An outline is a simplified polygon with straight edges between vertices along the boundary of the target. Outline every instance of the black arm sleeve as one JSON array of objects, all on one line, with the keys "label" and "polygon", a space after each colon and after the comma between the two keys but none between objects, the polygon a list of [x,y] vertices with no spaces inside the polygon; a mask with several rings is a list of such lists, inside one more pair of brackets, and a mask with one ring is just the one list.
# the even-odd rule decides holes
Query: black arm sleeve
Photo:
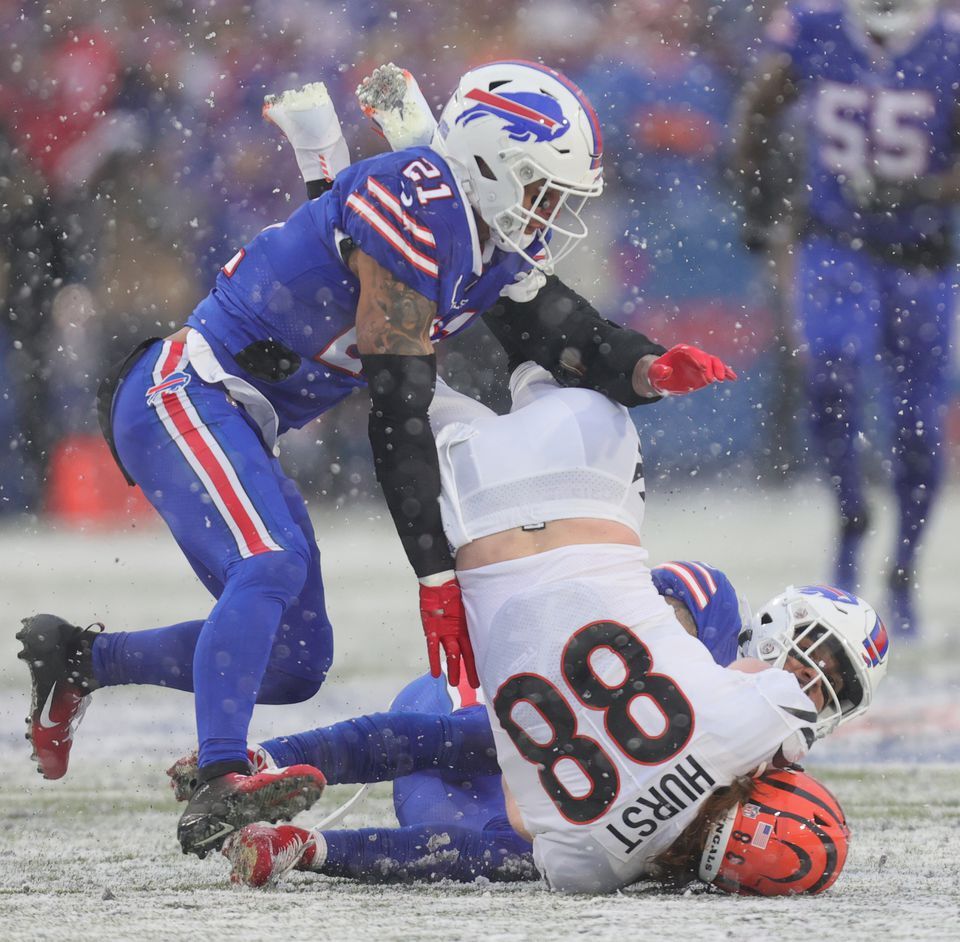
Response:
[{"label": "black arm sleeve", "polygon": [[333,182],[325,179],[321,179],[306,182],[306,188],[308,200],[312,200],[317,198],[332,188]]},{"label": "black arm sleeve", "polygon": [[550,276],[536,297],[528,302],[516,302],[504,297],[483,316],[484,321],[507,352],[511,372],[522,362],[531,360],[548,370],[562,386],[593,389],[628,407],[659,401],[660,396],[644,397],[634,392],[632,380],[635,365],[643,356],[664,354],[665,348],[637,332],[602,318],[592,305],[554,276]]},{"label": "black arm sleeve", "polygon": [[443,529],[439,505],[440,475],[435,442],[429,422],[428,409],[434,394],[436,379],[436,360],[434,355],[363,354],[360,358],[371,394],[369,434],[377,477],[407,556],[418,578],[455,568]]}]

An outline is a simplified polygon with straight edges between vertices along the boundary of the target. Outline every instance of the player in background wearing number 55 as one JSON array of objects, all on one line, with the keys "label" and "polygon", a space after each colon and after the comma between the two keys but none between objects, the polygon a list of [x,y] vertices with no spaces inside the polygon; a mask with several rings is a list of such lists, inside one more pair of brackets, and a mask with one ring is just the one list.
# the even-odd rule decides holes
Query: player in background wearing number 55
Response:
[{"label": "player in background wearing number 55", "polygon": [[[853,592],[859,584],[858,552],[870,521],[861,466],[865,410],[877,409],[891,427],[893,482],[899,507],[898,531],[887,574],[890,593],[889,622],[894,632],[908,635],[918,630],[913,598],[916,558],[943,474],[943,429],[948,393],[948,364],[957,279],[951,235],[953,207],[960,198],[958,83],[960,79],[960,20],[956,13],[938,11],[935,0],[829,0],[823,3],[791,4],[774,15],[766,34],[771,48],[744,94],[738,158],[748,213],[769,219],[777,212],[765,190],[764,155],[777,146],[776,119],[798,97],[805,104],[807,167],[800,181],[806,202],[799,237],[794,304],[799,333],[805,338],[813,440],[839,498],[840,532],[833,584]],[[882,371],[880,386],[872,381]]]},{"label": "player in background wearing number 55", "polygon": [[[602,189],[602,141],[597,117],[582,91],[558,72],[532,63],[502,62],[467,72],[444,111],[434,142],[350,165],[334,109],[322,86],[314,89],[324,120],[317,138],[293,143],[312,198],[283,222],[267,228],[225,265],[213,290],[174,335],[138,348],[101,392],[101,419],[119,462],[161,514],[198,577],[218,600],[207,617],[157,629],[89,635],[54,615],[29,618],[20,633],[34,688],[29,730],[41,773],[52,779],[65,774],[74,727],[91,690],[107,685],[152,684],[194,691],[201,781],[180,820],[178,835],[183,850],[203,856],[248,820],[284,817],[316,798],[323,777],[305,768],[250,775],[246,734],[254,703],[296,703],[315,695],[332,661],[332,629],[326,617],[318,548],[304,501],[276,460],[277,435],[308,423],[364,384],[371,393],[369,435],[379,483],[418,581],[431,667],[438,674],[442,646],[455,683],[463,660],[469,679],[476,682],[453,560],[441,524],[439,465],[428,414],[437,375],[433,345],[488,312],[512,357],[532,358],[568,385],[587,385],[632,406],[736,377],[718,358],[682,344],[669,350],[606,320],[552,274],[555,263],[588,235],[580,212]],[[283,105],[267,111],[279,123]]]}]

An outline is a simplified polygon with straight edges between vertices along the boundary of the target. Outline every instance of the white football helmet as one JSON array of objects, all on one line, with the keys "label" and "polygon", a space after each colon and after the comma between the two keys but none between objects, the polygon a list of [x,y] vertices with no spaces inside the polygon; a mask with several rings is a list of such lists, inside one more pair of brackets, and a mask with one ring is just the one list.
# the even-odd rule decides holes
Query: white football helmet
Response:
[{"label": "white football helmet", "polygon": [[819,739],[840,725],[863,713],[870,706],[876,687],[886,674],[889,648],[889,639],[885,626],[874,609],[862,599],[836,588],[817,586],[790,587],[762,607],[752,619],[750,638],[743,638],[746,655],[758,658],[782,669],[788,658],[794,658],[813,670],[816,676],[803,686],[805,692],[821,681],[825,701],[814,730]]},{"label": "white football helmet", "polygon": [[[517,252],[540,271],[551,273],[558,261],[589,233],[580,215],[587,200],[602,193],[602,136],[596,114],[583,92],[561,73],[531,62],[506,61],[487,64],[466,73],[443,111],[437,129],[435,147],[448,158],[473,208],[489,227],[494,244],[506,251]],[[524,207],[524,187],[542,180],[538,195],[529,207]],[[542,228],[540,232],[526,233],[532,223]]]},{"label": "white football helmet", "polygon": [[852,14],[859,21],[866,32],[881,39],[894,38],[900,36],[907,36],[918,31],[931,20],[939,0],[847,0]]}]

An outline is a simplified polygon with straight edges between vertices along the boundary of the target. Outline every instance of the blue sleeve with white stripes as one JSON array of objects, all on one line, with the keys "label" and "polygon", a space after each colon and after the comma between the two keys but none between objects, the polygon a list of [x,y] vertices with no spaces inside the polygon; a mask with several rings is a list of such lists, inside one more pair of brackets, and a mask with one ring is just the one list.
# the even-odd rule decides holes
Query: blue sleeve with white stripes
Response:
[{"label": "blue sleeve with white stripes", "polygon": [[738,639],[742,626],[739,599],[733,585],[723,571],[699,562],[671,561],[652,568],[653,583],[660,594],[680,600],[690,610],[697,627],[698,638],[708,649],[716,662],[722,666],[732,663],[738,657]]}]

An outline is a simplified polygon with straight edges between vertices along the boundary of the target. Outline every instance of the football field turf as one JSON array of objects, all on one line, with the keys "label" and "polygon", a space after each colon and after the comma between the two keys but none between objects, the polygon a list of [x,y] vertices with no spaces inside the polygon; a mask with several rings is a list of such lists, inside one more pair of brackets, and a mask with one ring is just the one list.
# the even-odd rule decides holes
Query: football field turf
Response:
[{"label": "football field turf", "polygon": [[[847,867],[831,891],[817,898],[762,900],[638,887],[612,897],[559,897],[538,884],[369,887],[296,873],[277,889],[257,892],[230,887],[225,860],[182,857],[174,836],[178,811],[162,770],[193,745],[192,698],[180,692],[142,688],[117,688],[96,692],[75,744],[70,772],[59,782],[46,782],[35,772],[23,734],[28,702],[27,674],[13,636],[22,616],[46,610],[80,623],[101,619],[109,628],[146,628],[204,615],[211,604],[164,529],[141,525],[124,533],[78,532],[8,522],[0,531],[0,564],[3,574],[0,627],[0,937],[6,940],[345,939],[551,939],[568,938],[738,940],[785,938],[864,940],[960,939],[960,890],[957,835],[960,824],[960,645],[957,528],[960,517],[960,492],[953,488],[939,509],[922,561],[924,638],[911,646],[892,644],[890,673],[871,714],[815,747],[807,768],[834,789],[854,831]],[[337,651],[330,680],[311,703],[256,709],[251,739],[287,733],[385,707],[404,683],[425,669],[425,652],[416,610],[416,587],[391,528],[379,510],[358,506],[316,517]],[[727,491],[717,484],[706,490],[650,493],[645,541],[654,562],[674,558],[702,560],[723,568],[756,607],[788,583],[828,579],[831,524],[828,492],[812,486],[779,491]],[[869,550],[864,596],[884,612],[881,572],[891,537],[889,510],[879,509],[879,531]],[[393,823],[389,787],[376,786],[346,819],[346,826]],[[331,788],[319,807],[299,820],[309,824],[353,793],[352,787]]]}]

